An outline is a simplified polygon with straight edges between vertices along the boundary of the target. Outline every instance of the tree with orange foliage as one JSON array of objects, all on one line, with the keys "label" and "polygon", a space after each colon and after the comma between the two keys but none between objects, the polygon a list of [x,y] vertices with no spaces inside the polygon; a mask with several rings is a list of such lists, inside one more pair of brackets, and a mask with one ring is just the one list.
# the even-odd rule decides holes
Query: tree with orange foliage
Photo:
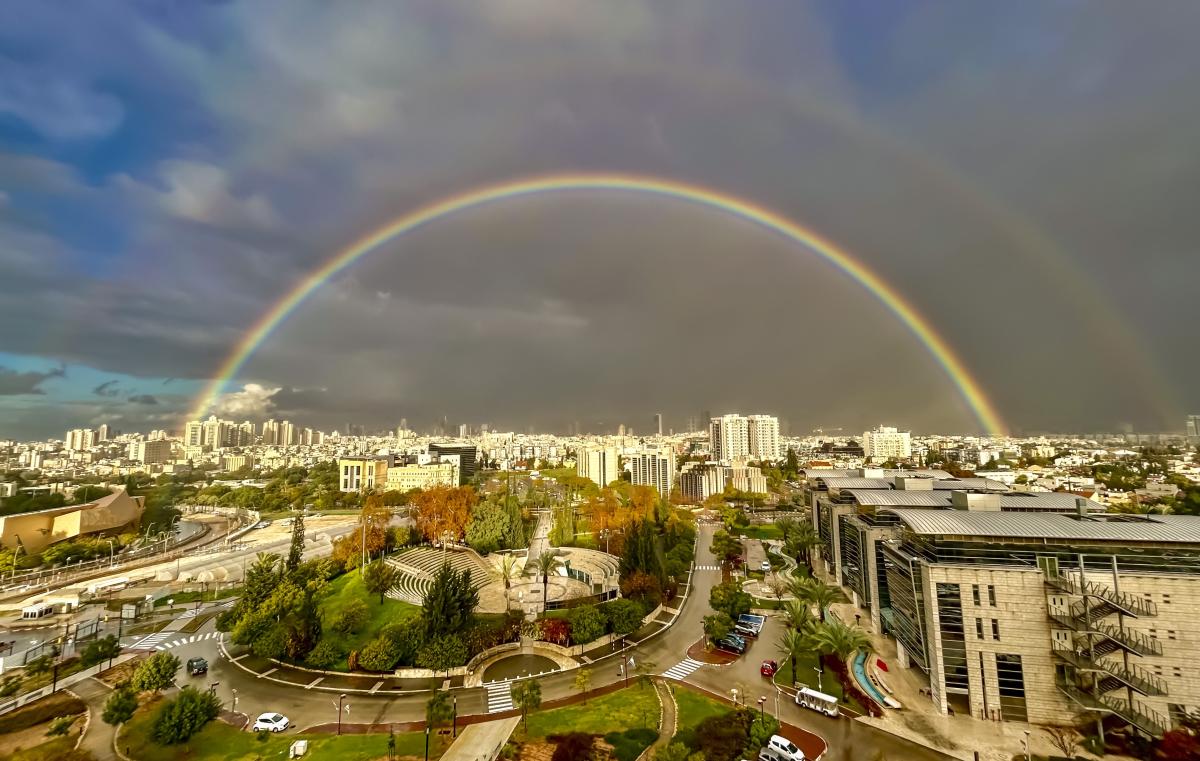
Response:
[{"label": "tree with orange foliage", "polygon": [[334,563],[348,569],[356,568],[362,561],[364,536],[366,541],[367,557],[376,556],[386,549],[387,539],[387,529],[392,514],[380,495],[368,495],[360,515],[359,526],[352,532],[336,540],[332,548],[331,558]]},{"label": "tree with orange foliage", "polygon": [[466,526],[470,519],[472,509],[478,501],[476,493],[471,486],[458,487],[436,486],[414,496],[413,501],[416,508],[415,519],[418,531],[430,542],[440,541],[443,533],[449,533],[452,539],[458,540],[463,537]]}]

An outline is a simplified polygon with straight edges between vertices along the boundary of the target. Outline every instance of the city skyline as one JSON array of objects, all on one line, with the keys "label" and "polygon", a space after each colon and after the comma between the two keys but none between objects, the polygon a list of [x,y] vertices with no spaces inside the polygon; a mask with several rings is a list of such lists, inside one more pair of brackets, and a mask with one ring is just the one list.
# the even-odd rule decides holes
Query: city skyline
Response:
[{"label": "city skyline", "polygon": [[[585,6],[557,13],[534,2],[485,14],[460,6],[284,13],[242,5],[63,10],[41,5],[0,26],[0,174],[0,274],[9,297],[0,304],[0,435],[35,439],[106,421],[126,429],[177,428],[270,311],[342,252],[407,214],[487,187],[545,177],[630,173],[733,200],[722,209],[619,189],[539,193],[452,212],[384,244],[316,287],[247,357],[212,409],[222,415],[303,419],[322,429],[402,415],[418,422],[454,414],[510,428],[563,428],[578,419],[642,421],[642,410],[685,421],[700,408],[770,408],[797,429],[836,425],[864,429],[886,419],[916,430],[985,431],[962,388],[974,384],[1008,430],[1171,430],[1200,405],[1192,383],[1200,357],[1187,350],[1195,220],[1183,211],[1198,174],[1189,161],[1199,97],[1178,82],[1199,63],[1186,34],[1198,11],[1188,6],[1137,12],[1118,6],[999,8],[980,3],[960,15],[911,6],[878,18],[837,5],[771,8],[734,20],[720,3],[599,15]],[[805,245],[728,211],[738,205],[764,209],[809,234]],[[851,271],[816,252],[815,239],[846,253]]]}]

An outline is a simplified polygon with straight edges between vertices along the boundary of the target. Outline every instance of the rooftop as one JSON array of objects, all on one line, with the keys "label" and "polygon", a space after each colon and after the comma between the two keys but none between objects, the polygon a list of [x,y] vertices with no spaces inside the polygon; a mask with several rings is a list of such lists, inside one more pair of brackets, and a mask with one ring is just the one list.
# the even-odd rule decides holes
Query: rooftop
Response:
[{"label": "rooftop", "polygon": [[1093,541],[1113,541],[1188,544],[1200,544],[1200,516],[1141,516],[1134,521],[1123,515],[1121,519],[1080,519],[1062,513],[981,512],[896,508],[887,508],[887,512],[894,514],[910,529],[917,534],[928,535]]}]

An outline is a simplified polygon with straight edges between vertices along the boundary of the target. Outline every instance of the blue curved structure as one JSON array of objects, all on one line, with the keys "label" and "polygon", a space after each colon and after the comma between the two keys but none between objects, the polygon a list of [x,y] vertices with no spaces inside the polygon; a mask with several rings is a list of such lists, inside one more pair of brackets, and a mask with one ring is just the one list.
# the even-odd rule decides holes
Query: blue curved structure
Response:
[{"label": "blue curved structure", "polygon": [[852,666],[853,675],[860,688],[873,700],[882,707],[887,707],[886,697],[875,687],[865,672],[865,665],[868,654],[864,651],[860,651],[854,659]]}]

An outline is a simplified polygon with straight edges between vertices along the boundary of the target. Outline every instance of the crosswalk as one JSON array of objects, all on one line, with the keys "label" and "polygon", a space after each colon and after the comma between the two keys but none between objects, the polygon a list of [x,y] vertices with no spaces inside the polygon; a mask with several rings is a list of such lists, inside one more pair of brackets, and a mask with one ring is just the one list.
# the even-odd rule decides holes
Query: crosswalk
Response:
[{"label": "crosswalk", "polygon": [[[184,645],[196,643],[219,637],[220,632],[212,632],[187,636],[180,636],[178,632],[159,632],[147,636],[130,646],[130,649],[142,649],[167,650]],[[178,638],[168,642],[173,637]]]},{"label": "crosswalk", "polygon": [[694,570],[706,570],[713,571],[720,570],[720,566],[716,565],[709,565],[705,564],[703,565],[696,565]]},{"label": "crosswalk", "polygon": [[484,686],[487,692],[487,701],[488,705],[487,714],[513,710],[514,706],[512,701],[511,692],[511,683],[507,682],[495,682],[486,684]]},{"label": "crosswalk", "polygon": [[665,677],[678,680],[682,680],[694,672],[704,664],[690,658],[686,658],[663,673]]}]

